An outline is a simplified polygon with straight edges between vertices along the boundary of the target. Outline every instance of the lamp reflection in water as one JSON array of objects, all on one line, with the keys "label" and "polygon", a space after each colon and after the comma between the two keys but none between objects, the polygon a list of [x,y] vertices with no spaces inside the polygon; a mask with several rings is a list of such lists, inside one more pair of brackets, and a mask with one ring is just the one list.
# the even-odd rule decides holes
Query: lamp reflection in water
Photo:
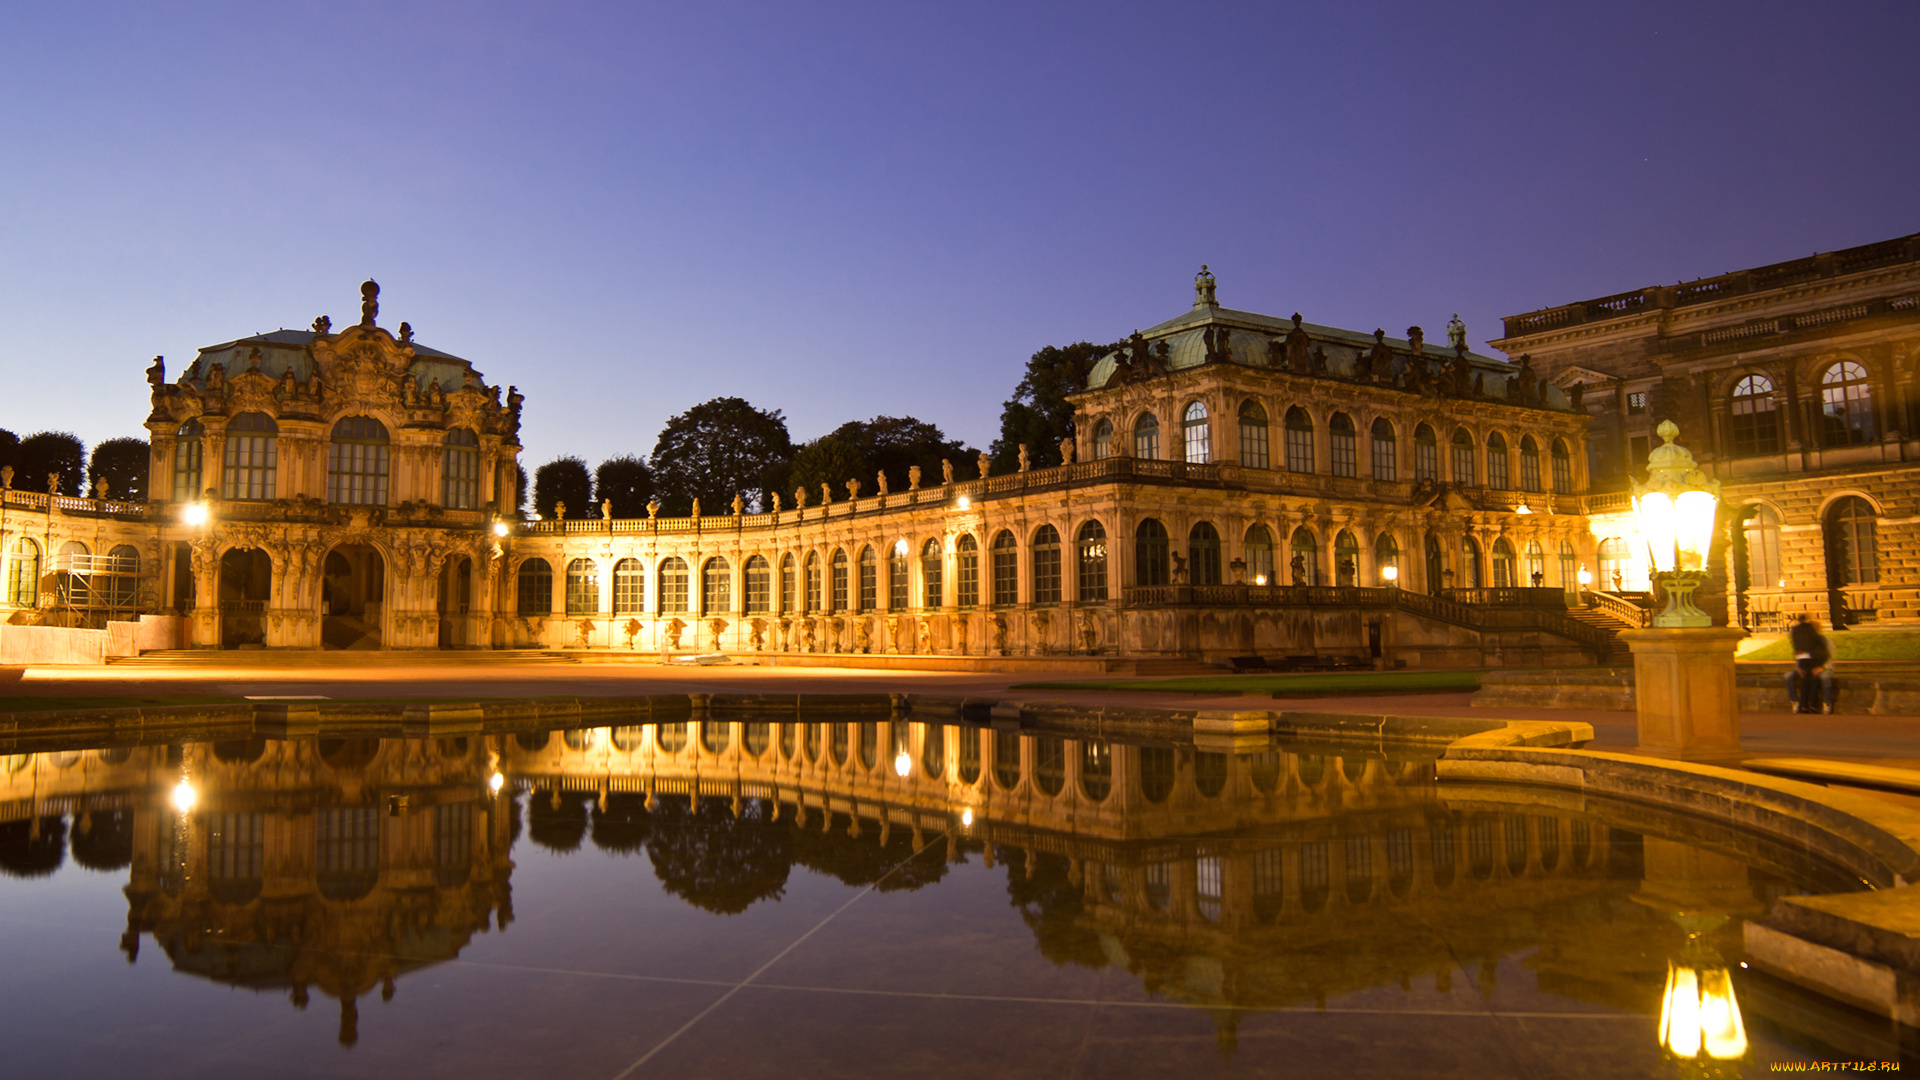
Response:
[{"label": "lamp reflection in water", "polygon": [[502,773],[495,771],[489,776],[488,783],[488,787],[490,792],[497,795],[501,791],[504,786],[505,779]]},{"label": "lamp reflection in water", "polygon": [[1663,913],[1686,936],[1672,955],[1661,1000],[1658,1040],[1662,1048],[1682,1060],[1727,1061],[1745,1058],[1749,1044],[1728,967],[1713,941],[1736,917],[1757,916],[1764,908],[1753,891],[1746,866],[1737,859],[1651,836],[1643,838],[1643,880],[1633,899]]},{"label": "lamp reflection in water", "polygon": [[189,780],[183,777],[171,791],[171,803],[180,814],[187,814],[192,810],[197,800],[197,792]]},{"label": "lamp reflection in water", "polygon": [[897,776],[904,778],[908,776],[911,770],[911,757],[907,752],[903,751],[896,756],[894,763],[894,770]]},{"label": "lamp reflection in water", "polygon": [[1713,1060],[1734,1060],[1744,1057],[1749,1047],[1729,970],[1723,966],[1696,968],[1670,962],[1658,1034],[1662,1046],[1679,1058],[1693,1059],[1704,1053]]}]

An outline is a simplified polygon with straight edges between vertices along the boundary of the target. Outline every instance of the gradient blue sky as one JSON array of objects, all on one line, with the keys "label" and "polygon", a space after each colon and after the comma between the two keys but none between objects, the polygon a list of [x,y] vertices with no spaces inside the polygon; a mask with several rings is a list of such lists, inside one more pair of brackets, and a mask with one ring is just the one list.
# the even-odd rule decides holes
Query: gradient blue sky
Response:
[{"label": "gradient blue sky", "polygon": [[258,331],[356,318],[357,284],[371,274],[383,285],[382,324],[412,321],[422,342],[456,353],[527,394],[526,461],[649,451],[666,416],[718,394],[784,410],[797,440],[876,413],[913,414],[984,446],[1028,355],[1043,344],[1114,339],[1187,309],[1197,266],[1212,264],[1223,304],[1358,329],[1424,327],[1433,339],[1457,310],[1476,344],[1499,334],[1498,316],[1920,231],[1920,3],[1303,4],[397,4],[3,5],[0,31],[0,427],[72,429],[89,442],[143,431],[146,362],[162,352],[175,375],[198,347]]}]

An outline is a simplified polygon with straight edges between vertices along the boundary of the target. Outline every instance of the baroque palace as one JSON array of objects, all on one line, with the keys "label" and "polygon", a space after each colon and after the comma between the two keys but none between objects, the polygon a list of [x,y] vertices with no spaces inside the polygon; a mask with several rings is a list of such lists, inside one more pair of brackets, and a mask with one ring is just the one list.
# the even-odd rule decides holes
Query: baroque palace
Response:
[{"label": "baroque palace", "polygon": [[953,663],[1019,656],[1072,664],[1312,655],[1357,664],[1463,665],[1585,662],[1608,654],[1612,631],[1567,613],[1596,554],[1586,520],[1588,418],[1531,367],[1471,353],[1457,319],[1440,347],[1413,326],[1402,340],[1223,308],[1203,267],[1191,309],[1134,336],[1094,368],[1059,465],[988,476],[985,460],[892,490],[795,493],[794,505],[675,518],[519,521],[515,488],[521,395],[488,385],[470,363],[378,326],[378,285],[365,283],[361,321],[336,333],[329,321],[206,347],[173,383],[157,358],[152,367],[150,503],[7,489],[3,530],[11,622],[102,634],[104,655],[161,647],[594,649],[638,654],[725,653],[790,663]]}]

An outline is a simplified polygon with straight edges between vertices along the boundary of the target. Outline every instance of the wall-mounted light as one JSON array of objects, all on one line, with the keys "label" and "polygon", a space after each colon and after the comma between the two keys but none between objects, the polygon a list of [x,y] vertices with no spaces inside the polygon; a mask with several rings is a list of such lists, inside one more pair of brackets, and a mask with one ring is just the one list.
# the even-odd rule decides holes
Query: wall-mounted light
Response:
[{"label": "wall-mounted light", "polygon": [[497,537],[506,537],[509,532],[509,526],[503,521],[496,521],[492,527],[493,534]]},{"label": "wall-mounted light", "polygon": [[903,557],[907,556],[909,552],[909,546],[906,540],[903,538],[897,540],[894,546],[894,552],[896,556]]},{"label": "wall-mounted light", "polygon": [[194,502],[184,506],[181,513],[182,521],[188,526],[200,526],[206,524],[209,516],[208,510],[205,504],[200,502]]},{"label": "wall-mounted light", "polygon": [[962,495],[957,498],[957,508],[961,510],[966,510],[970,508],[970,501],[969,497]]},{"label": "wall-mounted light", "polygon": [[1383,567],[1380,572],[1383,579],[1390,585],[1397,583],[1398,573],[1397,566],[1390,564]]}]

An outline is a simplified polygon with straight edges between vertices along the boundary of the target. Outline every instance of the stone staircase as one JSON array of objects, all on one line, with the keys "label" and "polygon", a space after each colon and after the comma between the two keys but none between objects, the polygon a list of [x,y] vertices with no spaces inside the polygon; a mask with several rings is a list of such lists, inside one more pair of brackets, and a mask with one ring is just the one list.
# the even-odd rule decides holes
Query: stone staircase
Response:
[{"label": "stone staircase", "polygon": [[1607,650],[1600,659],[1602,666],[1631,666],[1632,660],[1629,646],[1617,637],[1618,632],[1636,627],[1615,615],[1592,606],[1568,608],[1566,615],[1571,619],[1607,632],[1612,635]]}]

